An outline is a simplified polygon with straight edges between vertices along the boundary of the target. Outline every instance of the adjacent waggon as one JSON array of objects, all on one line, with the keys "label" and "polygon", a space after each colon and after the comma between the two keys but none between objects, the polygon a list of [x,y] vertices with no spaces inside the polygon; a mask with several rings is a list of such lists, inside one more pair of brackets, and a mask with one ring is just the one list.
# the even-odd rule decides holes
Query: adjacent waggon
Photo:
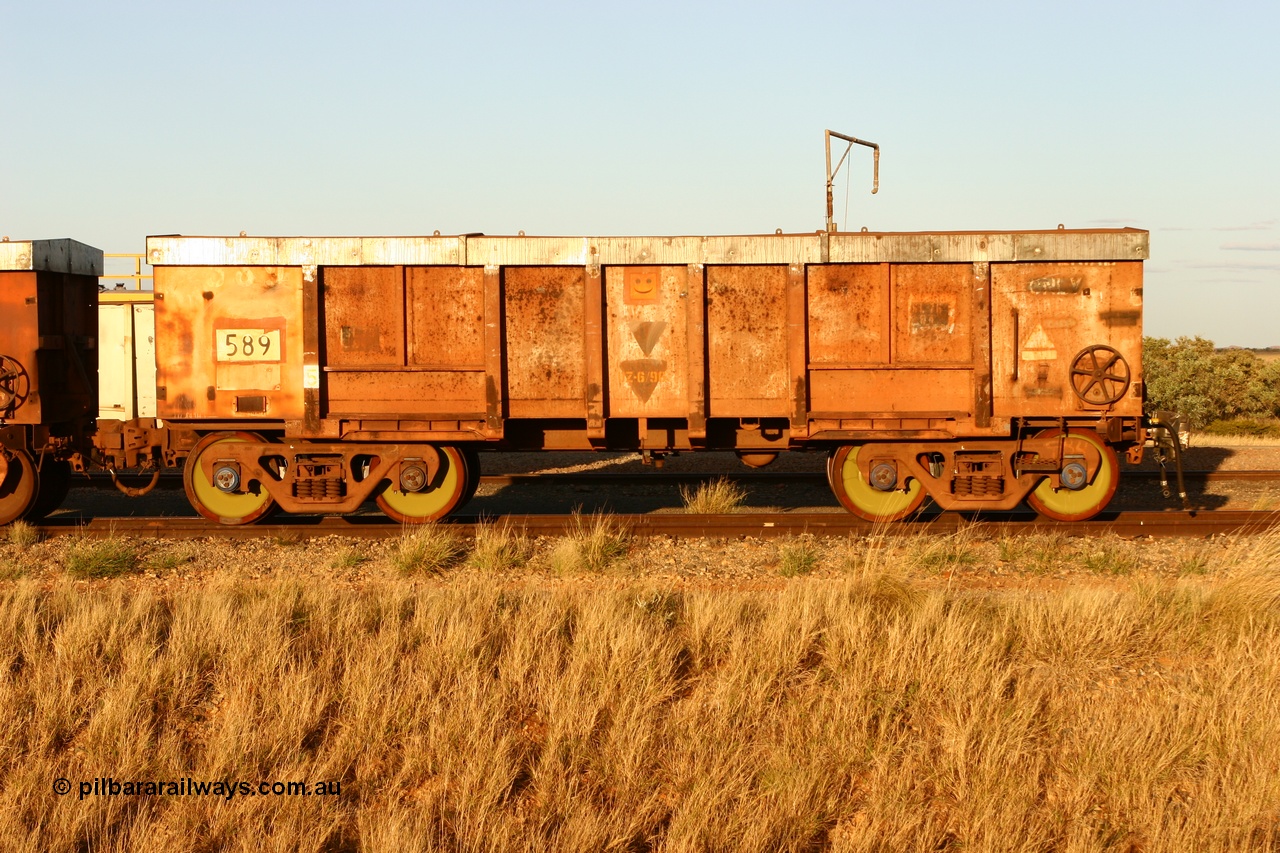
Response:
[{"label": "adjacent waggon", "polygon": [[25,516],[40,516],[59,506],[71,485],[72,469],[84,471],[89,440],[97,413],[97,312],[98,278],[103,272],[103,252],[72,240],[11,241],[0,241],[0,525]]},{"label": "adjacent waggon", "polygon": [[[228,525],[254,522],[277,508],[294,513],[349,513],[372,498],[388,516],[407,523],[438,519],[461,507],[478,486],[480,450],[629,450],[654,458],[673,451],[732,450],[748,465],[763,466],[785,451],[824,451],[831,488],[845,508],[868,519],[899,519],[914,513],[927,497],[946,510],[1008,510],[1023,501],[1045,516],[1083,520],[1103,510],[1119,483],[1118,452],[1139,458],[1147,436],[1142,413],[1142,271],[1149,235],[1134,229],[1058,230],[1020,232],[781,234],[698,237],[151,237],[145,259],[154,266],[157,418],[98,422],[93,461],[111,469],[183,467],[187,495],[200,514]],[[5,452],[36,458],[42,438]]]}]

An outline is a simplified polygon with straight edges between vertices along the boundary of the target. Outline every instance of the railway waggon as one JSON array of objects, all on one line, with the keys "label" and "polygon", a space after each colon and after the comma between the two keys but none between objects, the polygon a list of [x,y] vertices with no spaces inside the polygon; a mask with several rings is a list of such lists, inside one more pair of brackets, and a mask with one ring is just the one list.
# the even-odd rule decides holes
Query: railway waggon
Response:
[{"label": "railway waggon", "polygon": [[96,379],[90,365],[100,254],[69,240],[2,244],[0,286],[6,321],[0,337],[1,521],[46,512],[60,500],[70,471],[100,467],[153,473],[181,466],[188,498],[199,513],[224,524],[251,523],[276,510],[343,515],[372,499],[388,516],[407,523],[443,518],[466,502],[477,488],[481,450],[628,450],[653,458],[673,451],[732,450],[748,465],[761,467],[786,451],[824,451],[832,492],[849,511],[870,519],[904,519],[929,499],[946,510],[1005,510],[1024,501],[1044,516],[1077,521],[1101,512],[1117,488],[1120,452],[1138,461],[1148,436],[1142,400],[1142,274],[1149,234],[1135,229],[1067,230],[916,233],[836,232],[696,237],[552,237],[471,235],[414,237],[150,237],[145,258],[154,268],[156,417],[97,421]]}]

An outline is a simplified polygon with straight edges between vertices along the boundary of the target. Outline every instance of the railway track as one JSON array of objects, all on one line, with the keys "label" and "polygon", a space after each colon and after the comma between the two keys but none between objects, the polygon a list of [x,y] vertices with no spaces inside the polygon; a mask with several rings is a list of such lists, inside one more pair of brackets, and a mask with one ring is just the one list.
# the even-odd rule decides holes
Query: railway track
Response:
[{"label": "railway track", "polygon": [[[677,513],[617,514],[609,517],[635,536],[713,537],[730,538],[747,536],[766,538],[806,534],[826,536],[949,534],[966,528],[980,534],[1001,535],[1054,532],[1083,536],[1106,535],[1168,537],[1201,537],[1232,533],[1257,533],[1280,526],[1280,512],[1216,511],[1112,512],[1086,522],[1062,523],[1026,513],[988,513],[977,517],[956,513],[943,513],[886,525],[875,525],[843,512],[747,512],[719,515],[700,515]],[[213,537],[243,539],[274,536],[292,541],[329,536],[376,539],[400,536],[410,529],[381,516],[330,517],[297,516],[255,525],[223,526],[195,517],[130,517],[53,520],[37,527],[43,536],[194,538]],[[533,536],[563,534],[579,522],[579,515],[506,515],[495,521],[461,514],[446,523],[461,535],[473,534],[477,525],[502,522]]]}]

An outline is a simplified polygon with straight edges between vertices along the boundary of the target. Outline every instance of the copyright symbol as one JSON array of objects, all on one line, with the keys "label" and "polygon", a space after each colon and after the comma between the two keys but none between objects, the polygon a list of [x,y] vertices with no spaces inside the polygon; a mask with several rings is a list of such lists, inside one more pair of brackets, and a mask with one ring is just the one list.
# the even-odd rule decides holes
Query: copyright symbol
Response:
[{"label": "copyright symbol", "polygon": [[53,791],[58,795],[65,795],[69,793],[71,789],[71,784],[68,779],[60,777],[53,782]]}]

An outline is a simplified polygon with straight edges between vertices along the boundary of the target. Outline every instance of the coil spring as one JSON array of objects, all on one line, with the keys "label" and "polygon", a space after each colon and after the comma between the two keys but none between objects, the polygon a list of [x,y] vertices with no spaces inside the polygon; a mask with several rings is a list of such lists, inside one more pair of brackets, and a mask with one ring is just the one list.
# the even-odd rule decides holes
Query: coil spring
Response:
[{"label": "coil spring", "polygon": [[953,481],[953,494],[959,497],[969,497],[980,498],[1000,496],[1004,491],[1004,480],[1003,476],[983,475],[956,475]]},{"label": "coil spring", "polygon": [[340,499],[346,495],[346,486],[345,481],[335,478],[298,479],[293,485],[293,492],[295,497],[300,499],[321,500],[327,500]]}]

